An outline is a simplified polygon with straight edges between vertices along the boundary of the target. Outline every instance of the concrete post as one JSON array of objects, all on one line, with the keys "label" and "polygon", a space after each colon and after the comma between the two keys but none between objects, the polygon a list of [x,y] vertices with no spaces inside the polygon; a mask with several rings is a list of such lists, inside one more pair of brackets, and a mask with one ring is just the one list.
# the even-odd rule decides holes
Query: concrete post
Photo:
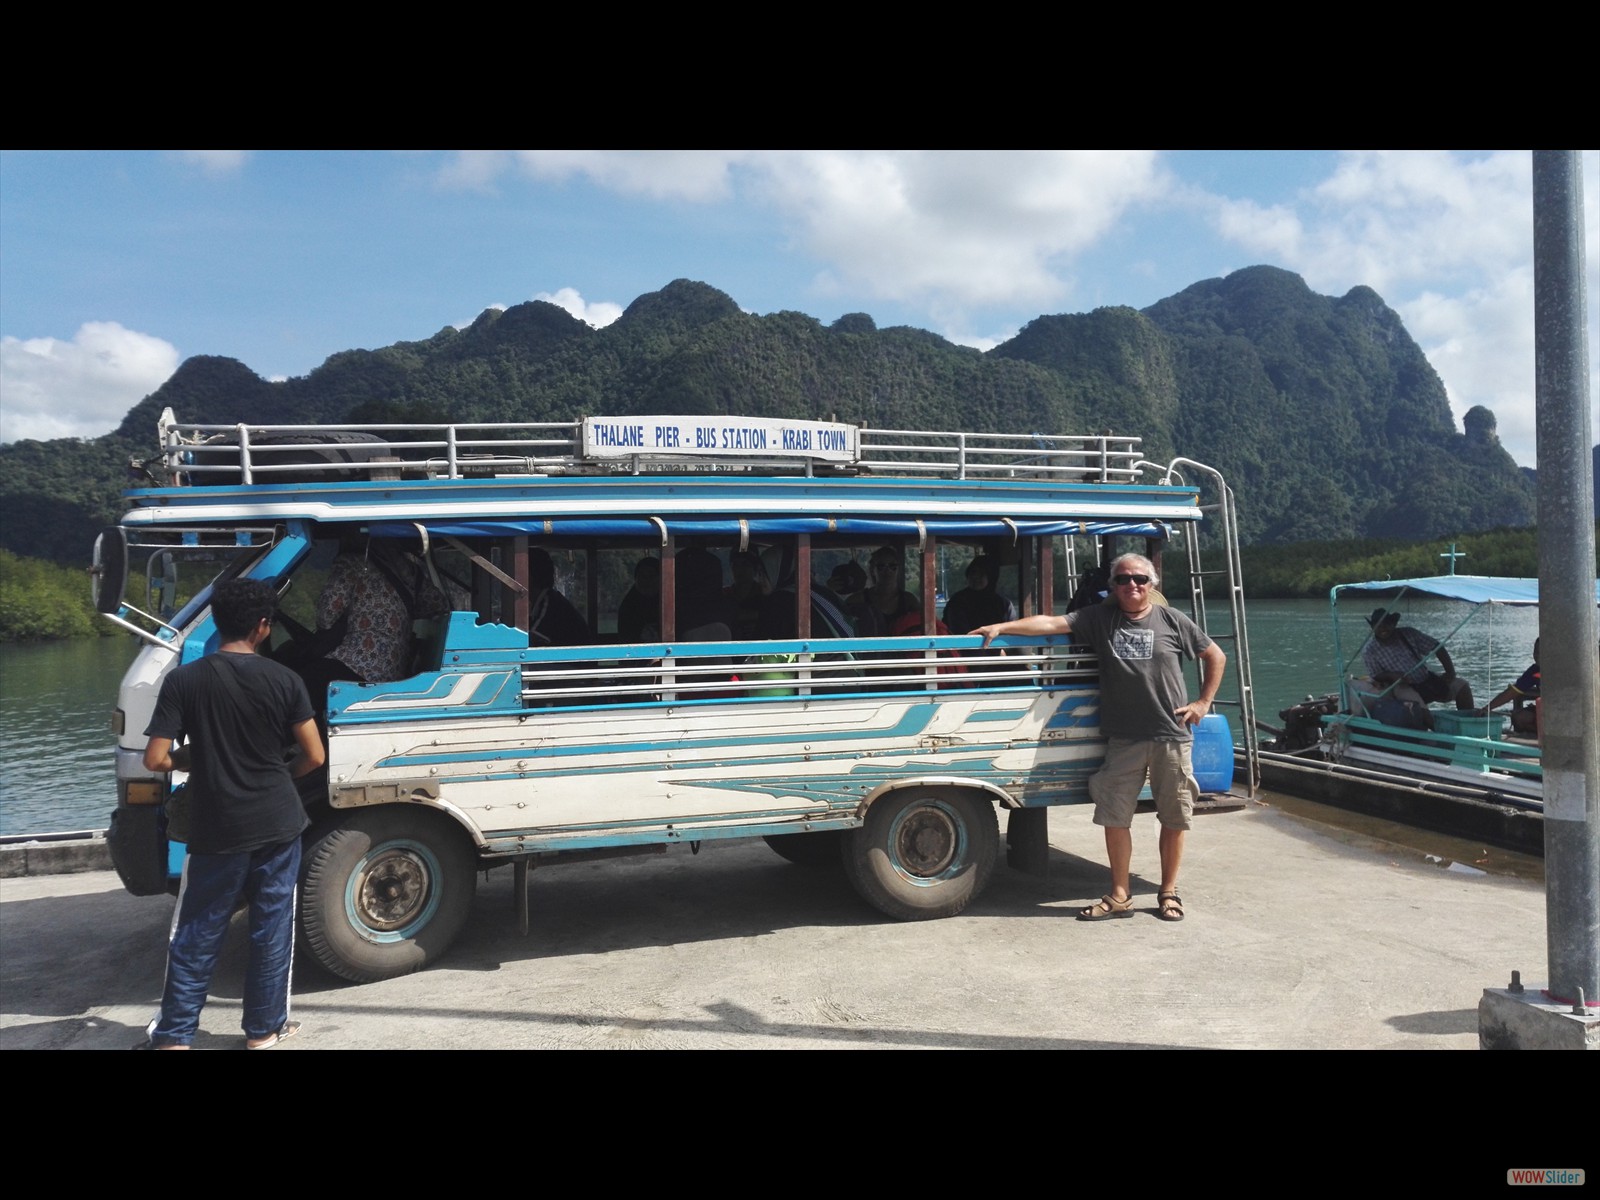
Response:
[{"label": "concrete post", "polygon": [[1597,659],[1592,431],[1588,390],[1581,157],[1578,151],[1533,151],[1533,171],[1538,479],[1538,534],[1547,904],[1548,987],[1552,999],[1600,1004],[1600,663]]}]

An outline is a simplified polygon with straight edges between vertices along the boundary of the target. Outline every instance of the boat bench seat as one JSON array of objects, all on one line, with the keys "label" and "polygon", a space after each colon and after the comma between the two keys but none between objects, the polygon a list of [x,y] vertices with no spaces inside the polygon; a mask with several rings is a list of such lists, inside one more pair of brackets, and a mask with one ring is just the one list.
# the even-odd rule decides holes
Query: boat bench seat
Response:
[{"label": "boat bench seat", "polygon": [[1539,748],[1535,746],[1523,746],[1488,738],[1463,737],[1435,731],[1409,729],[1386,724],[1371,718],[1340,714],[1325,717],[1326,726],[1351,744],[1445,762],[1481,771],[1498,771],[1542,779]]}]

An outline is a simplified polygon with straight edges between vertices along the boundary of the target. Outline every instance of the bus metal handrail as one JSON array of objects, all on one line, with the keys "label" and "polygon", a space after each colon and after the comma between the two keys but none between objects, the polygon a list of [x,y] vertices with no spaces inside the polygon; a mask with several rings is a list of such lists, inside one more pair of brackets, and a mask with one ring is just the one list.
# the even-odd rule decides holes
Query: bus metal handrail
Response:
[{"label": "bus metal handrail", "polygon": [[[1120,436],[976,433],[859,427],[856,458],[844,463],[764,457],[758,453],[730,458],[640,453],[623,459],[590,457],[583,453],[583,422],[538,422],[317,424],[181,423],[168,408],[158,422],[161,464],[147,464],[172,484],[219,482],[270,483],[273,475],[326,475],[338,478],[363,477],[383,481],[409,477],[455,479],[479,475],[533,475],[575,472],[632,473],[710,469],[808,475],[820,470],[911,476],[947,476],[957,478],[1029,478],[1088,483],[1132,483],[1139,479],[1140,438]],[[317,452],[327,452],[328,461],[304,461]]]}]

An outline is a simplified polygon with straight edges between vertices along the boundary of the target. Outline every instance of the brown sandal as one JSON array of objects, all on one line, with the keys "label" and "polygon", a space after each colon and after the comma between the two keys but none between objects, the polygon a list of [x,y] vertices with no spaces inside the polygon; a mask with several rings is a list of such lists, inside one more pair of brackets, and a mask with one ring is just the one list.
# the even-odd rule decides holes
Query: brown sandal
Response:
[{"label": "brown sandal", "polygon": [[1158,894],[1158,915],[1161,919],[1174,922],[1183,920],[1185,915],[1181,898],[1177,892],[1164,892]]},{"label": "brown sandal", "polygon": [[1077,919],[1084,921],[1097,921],[1115,917],[1125,917],[1133,915],[1133,902],[1131,896],[1120,901],[1107,894],[1091,906],[1080,911]]}]

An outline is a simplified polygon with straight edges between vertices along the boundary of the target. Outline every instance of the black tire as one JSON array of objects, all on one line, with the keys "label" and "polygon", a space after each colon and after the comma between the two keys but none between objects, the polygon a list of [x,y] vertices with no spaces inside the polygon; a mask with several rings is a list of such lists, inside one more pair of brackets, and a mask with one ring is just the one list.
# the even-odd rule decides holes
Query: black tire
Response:
[{"label": "black tire", "polygon": [[116,525],[101,529],[94,544],[91,574],[91,591],[96,611],[103,614],[117,614],[124,599],[128,569],[128,553],[125,531]]},{"label": "black tire", "polygon": [[105,838],[111,862],[127,891],[134,896],[160,895],[169,892],[168,846],[159,808],[151,806],[122,806],[112,812]]},{"label": "black tire", "polygon": [[900,920],[932,919],[956,915],[983,892],[993,872],[999,845],[998,824],[993,804],[984,797],[956,789],[907,789],[883,795],[869,810],[863,827],[847,834],[844,859],[847,874],[860,895],[883,913]]},{"label": "black tire", "polygon": [[338,825],[324,832],[306,851],[299,916],[305,943],[315,958],[333,974],[355,982],[370,982],[408,974],[431,964],[447,951],[469,916],[476,883],[473,854],[465,835],[437,815],[426,810],[368,809],[338,814]]},{"label": "black tire", "polygon": [[[390,460],[391,451],[387,442],[377,435],[362,432],[329,430],[313,434],[288,434],[266,435],[251,440],[252,448],[291,447],[296,449],[268,452],[252,458],[254,466],[311,466],[324,465],[324,469],[303,471],[265,471],[253,474],[255,484],[312,484],[372,478],[372,470],[356,468],[349,470],[327,469],[326,464],[359,464]],[[198,446],[193,451],[195,465],[239,466],[238,444],[226,442],[215,446]],[[239,473],[207,472],[194,473],[193,482],[200,485],[239,483]]]},{"label": "black tire", "polygon": [[842,865],[842,847],[844,830],[823,830],[792,834],[765,836],[763,840],[775,853],[789,862],[806,868],[837,869]]},{"label": "black tire", "polygon": [[[253,446],[266,447],[292,446],[305,448],[281,453],[275,452],[260,455],[255,461],[257,466],[272,465],[357,464],[389,459],[390,452],[387,442],[377,435],[351,431],[327,431],[314,434],[287,434],[266,436],[253,441]],[[369,478],[370,471],[319,470],[303,472],[261,472],[255,476],[255,483],[283,483],[306,484]]]}]

